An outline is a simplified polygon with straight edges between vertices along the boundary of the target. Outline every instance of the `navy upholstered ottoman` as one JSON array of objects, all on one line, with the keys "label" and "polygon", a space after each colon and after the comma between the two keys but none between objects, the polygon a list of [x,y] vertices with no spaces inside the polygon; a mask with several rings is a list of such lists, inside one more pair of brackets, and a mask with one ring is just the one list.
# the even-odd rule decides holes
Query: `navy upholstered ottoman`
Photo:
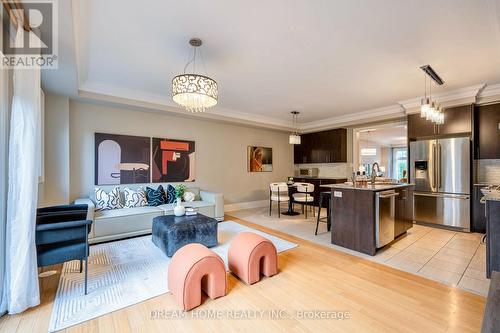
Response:
[{"label": "navy upholstered ottoman", "polygon": [[208,247],[212,247],[218,245],[217,234],[217,225],[218,221],[214,219],[198,213],[198,214],[190,216],[185,216],[177,217],[173,215],[161,216],[153,218],[152,231],[152,242],[159,248],[169,257],[173,256],[178,249],[187,244],[194,243],[199,243]]}]

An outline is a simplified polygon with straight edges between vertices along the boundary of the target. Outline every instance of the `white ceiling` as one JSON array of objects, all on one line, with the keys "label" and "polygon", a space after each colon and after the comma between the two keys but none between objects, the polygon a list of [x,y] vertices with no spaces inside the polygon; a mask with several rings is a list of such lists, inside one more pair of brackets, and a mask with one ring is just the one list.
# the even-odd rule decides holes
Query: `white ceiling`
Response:
[{"label": "white ceiling", "polygon": [[380,127],[373,127],[365,130],[359,133],[359,141],[384,146],[407,146],[407,130],[406,125],[398,124],[393,125]]},{"label": "white ceiling", "polygon": [[363,1],[299,0],[236,1],[224,0],[153,0],[146,2],[126,0],[75,0],[72,7],[61,0],[60,47],[63,58],[60,71],[44,72],[44,87],[51,92],[67,94],[71,86],[76,96],[110,96],[161,107],[168,111],[181,112],[170,99],[171,77],[181,73],[191,51],[187,41],[192,37],[201,37],[205,43],[202,49],[208,74],[219,82],[220,98],[218,106],[209,112],[221,116],[229,115],[243,120],[286,126],[291,122],[290,110],[300,110],[300,123],[320,124],[324,119],[335,119],[364,112],[369,117],[367,110],[390,107],[393,115],[403,112],[397,101],[418,97],[423,93],[424,75],[418,66],[430,64],[445,81],[445,85],[436,89],[437,94],[479,84],[500,83],[500,0],[367,0]]}]

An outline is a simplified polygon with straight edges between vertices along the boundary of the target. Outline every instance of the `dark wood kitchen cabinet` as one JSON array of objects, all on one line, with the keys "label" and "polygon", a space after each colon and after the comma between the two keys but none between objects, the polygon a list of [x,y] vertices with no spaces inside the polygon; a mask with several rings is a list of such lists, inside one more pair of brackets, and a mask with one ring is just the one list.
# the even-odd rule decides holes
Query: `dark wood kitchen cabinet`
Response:
[{"label": "dark wood kitchen cabinet", "polygon": [[472,132],[472,124],[473,110],[474,106],[471,104],[467,105],[445,109],[444,114],[444,124],[438,126],[438,134],[441,135],[467,134]]},{"label": "dark wood kitchen cabinet", "polygon": [[474,123],[475,130],[474,131],[474,150],[476,159],[500,159],[500,104],[493,104],[491,105],[477,106],[475,110]]},{"label": "dark wood kitchen cabinet", "polygon": [[488,200],[486,204],[486,272],[487,278],[490,278],[492,271],[500,271],[500,201]]},{"label": "dark wood kitchen cabinet", "polygon": [[480,202],[483,195],[481,189],[489,185],[477,185],[477,184],[473,186],[472,199],[472,213],[471,230],[472,232],[485,233],[486,231],[486,207],[485,203]]},{"label": "dark wood kitchen cabinet", "polygon": [[420,114],[413,114],[408,116],[408,139],[427,138],[438,136],[444,136],[462,134],[470,134],[472,130],[473,104],[456,107],[448,108],[444,110],[444,124],[440,125],[436,125],[431,121],[420,117]]},{"label": "dark wood kitchen cabinet", "polygon": [[343,163],[347,162],[347,130],[342,128],[343,129],[337,129],[301,135],[301,145],[294,145],[294,164],[319,163]]},{"label": "dark wood kitchen cabinet", "polygon": [[413,227],[413,187],[409,186],[408,187],[395,189],[397,194],[395,201],[395,221],[394,232],[395,238],[403,234],[408,230]]},{"label": "dark wood kitchen cabinet", "polygon": [[429,121],[421,117],[419,113],[415,114],[408,115],[407,123],[408,129],[408,138],[411,139],[423,138],[427,137],[431,137],[435,136],[437,131],[436,126],[433,122]]}]

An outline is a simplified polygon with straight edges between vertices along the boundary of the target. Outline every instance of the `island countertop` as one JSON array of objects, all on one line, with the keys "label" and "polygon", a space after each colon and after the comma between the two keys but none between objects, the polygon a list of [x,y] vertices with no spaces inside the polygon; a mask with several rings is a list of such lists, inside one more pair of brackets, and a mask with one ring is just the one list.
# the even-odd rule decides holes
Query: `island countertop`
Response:
[{"label": "island countertop", "polygon": [[373,185],[369,184],[365,186],[355,186],[348,184],[329,184],[321,185],[321,187],[333,189],[349,189],[353,190],[372,191],[381,191],[394,189],[406,187],[414,186],[414,184],[402,183],[400,184],[379,184]]}]

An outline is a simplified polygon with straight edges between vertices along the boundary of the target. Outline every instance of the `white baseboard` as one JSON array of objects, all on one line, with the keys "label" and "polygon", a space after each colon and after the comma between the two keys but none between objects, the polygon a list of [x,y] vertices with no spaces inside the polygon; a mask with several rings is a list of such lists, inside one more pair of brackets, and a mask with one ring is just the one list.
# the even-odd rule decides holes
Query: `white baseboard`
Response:
[{"label": "white baseboard", "polygon": [[269,205],[269,200],[261,200],[257,201],[254,201],[244,202],[229,204],[224,205],[224,211],[227,212],[245,209],[255,208],[262,207]]}]

